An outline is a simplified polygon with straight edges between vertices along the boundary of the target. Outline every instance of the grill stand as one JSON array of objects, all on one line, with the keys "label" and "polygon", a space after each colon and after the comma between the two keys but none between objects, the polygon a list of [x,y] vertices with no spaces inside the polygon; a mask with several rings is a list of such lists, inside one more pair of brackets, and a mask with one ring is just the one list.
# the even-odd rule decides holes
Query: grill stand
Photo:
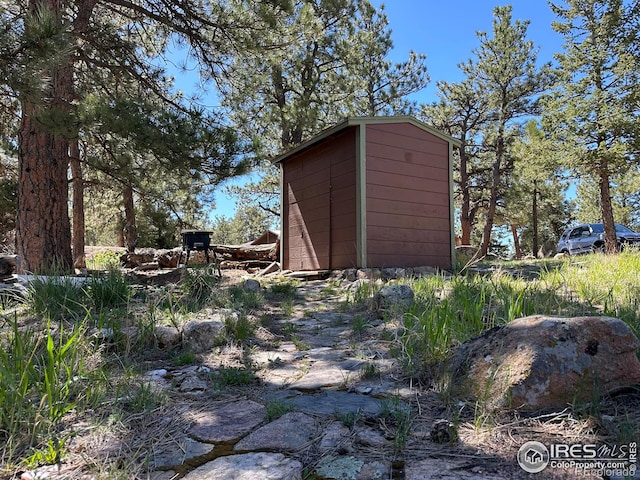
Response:
[{"label": "grill stand", "polygon": [[210,247],[210,239],[211,231],[183,230],[182,235],[183,243],[182,247],[183,249],[180,253],[178,260],[178,265],[179,267],[182,256],[182,252],[186,251],[186,258],[184,268],[188,268],[188,263],[191,250],[204,251],[207,264],[210,263],[209,249],[213,250],[212,251],[214,263],[214,271],[217,270],[219,277],[222,277],[220,266],[217,257],[215,247]]}]

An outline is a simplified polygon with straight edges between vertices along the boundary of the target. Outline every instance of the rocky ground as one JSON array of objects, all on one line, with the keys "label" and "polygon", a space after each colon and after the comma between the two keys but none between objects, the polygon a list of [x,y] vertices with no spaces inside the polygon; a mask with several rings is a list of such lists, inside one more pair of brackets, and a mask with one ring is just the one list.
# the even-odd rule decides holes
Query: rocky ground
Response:
[{"label": "rocky ground", "polygon": [[[520,446],[528,441],[598,442],[603,427],[587,417],[577,418],[567,410],[521,417],[513,413],[498,417],[480,414],[475,406],[443,397],[429,385],[420,385],[407,379],[390,351],[393,329],[368,310],[344,302],[351,282],[332,278],[300,282],[293,303],[270,302],[255,316],[260,316],[260,327],[249,347],[228,346],[201,353],[194,364],[178,367],[163,359],[150,360],[138,367],[140,380],[168,399],[152,411],[113,420],[111,424],[99,427],[78,420],[65,464],[22,473],[17,478],[81,479],[96,478],[115,478],[248,480],[333,479],[356,480],[383,479],[469,479],[576,478],[571,470],[549,469],[537,475],[525,474],[515,459]],[[250,365],[256,378],[247,384],[217,388],[216,377],[231,368]],[[615,415],[620,403],[640,405],[638,392],[625,392],[600,408]],[[239,281],[237,277],[226,272],[226,283]],[[105,471],[107,463],[114,472]]]}]

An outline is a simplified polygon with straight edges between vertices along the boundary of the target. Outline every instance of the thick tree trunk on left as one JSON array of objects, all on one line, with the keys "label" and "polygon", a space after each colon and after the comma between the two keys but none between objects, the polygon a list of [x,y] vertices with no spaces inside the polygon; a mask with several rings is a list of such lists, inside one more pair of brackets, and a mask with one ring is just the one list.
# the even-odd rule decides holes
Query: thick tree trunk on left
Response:
[{"label": "thick tree trunk on left", "polygon": [[35,117],[36,107],[32,104],[24,102],[22,106],[22,119],[18,135],[19,143],[19,169],[16,249],[21,261],[21,270],[40,273],[56,268],[65,271],[71,270],[72,264],[70,223],[68,213],[68,187],[67,170],[69,162],[69,141],[60,135],[54,135],[43,127]]},{"label": "thick tree trunk on left", "polygon": [[[56,123],[47,127],[39,121],[39,116],[51,109],[61,113],[57,118],[63,117],[70,110],[73,97],[73,76],[71,60],[43,73],[43,78],[50,77],[50,84],[39,100],[24,96],[21,100],[21,122],[18,133],[18,162],[19,166],[16,241],[17,254],[21,257],[21,270],[42,273],[53,269],[65,272],[72,270],[71,236],[68,206],[69,125]],[[32,13],[41,7],[47,8],[55,16],[60,15],[64,7],[59,0],[30,0],[28,7]]]}]

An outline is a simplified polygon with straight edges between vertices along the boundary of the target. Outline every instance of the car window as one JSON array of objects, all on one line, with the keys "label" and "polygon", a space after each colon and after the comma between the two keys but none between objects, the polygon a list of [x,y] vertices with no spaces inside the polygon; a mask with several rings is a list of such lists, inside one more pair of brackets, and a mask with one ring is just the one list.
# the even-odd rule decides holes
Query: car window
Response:
[{"label": "car window", "polygon": [[623,233],[635,233],[634,231],[623,225],[619,224],[616,224],[616,232]]},{"label": "car window", "polygon": [[569,236],[571,238],[576,238],[581,236],[582,228],[576,228],[572,230]]},{"label": "car window", "polygon": [[593,224],[592,227],[593,232],[596,233],[602,233],[604,232],[604,228],[602,224]]}]

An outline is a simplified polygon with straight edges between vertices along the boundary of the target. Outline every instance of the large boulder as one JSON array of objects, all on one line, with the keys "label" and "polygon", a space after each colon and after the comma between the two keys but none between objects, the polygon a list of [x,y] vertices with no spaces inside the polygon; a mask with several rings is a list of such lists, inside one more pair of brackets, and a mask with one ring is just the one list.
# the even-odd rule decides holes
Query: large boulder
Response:
[{"label": "large boulder", "polygon": [[531,316],[512,321],[508,324],[494,329],[460,346],[454,354],[450,368],[460,394],[482,403],[490,410],[509,408],[533,411],[537,410],[563,408],[570,404],[593,401],[598,396],[640,383],[640,362],[635,354],[640,343],[627,324],[620,319],[605,317],[556,318],[544,316]]}]

